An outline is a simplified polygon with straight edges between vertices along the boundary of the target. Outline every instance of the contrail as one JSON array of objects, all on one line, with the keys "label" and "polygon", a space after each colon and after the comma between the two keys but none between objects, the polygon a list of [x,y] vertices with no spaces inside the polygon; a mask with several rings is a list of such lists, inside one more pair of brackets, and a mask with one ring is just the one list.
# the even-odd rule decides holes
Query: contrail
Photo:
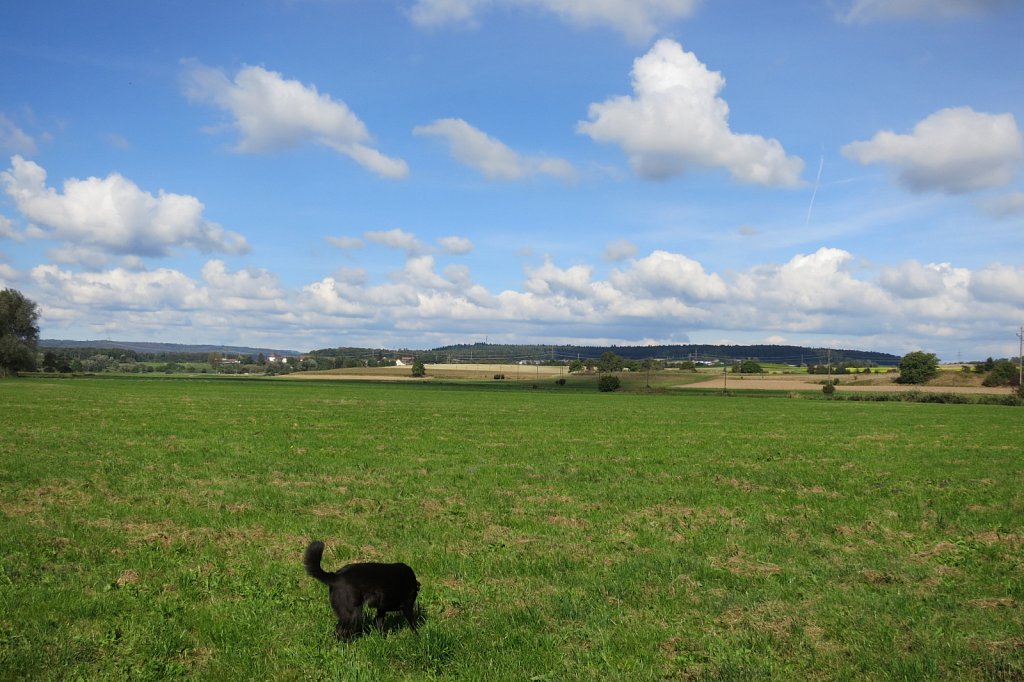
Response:
[{"label": "contrail", "polygon": [[822,153],[820,160],[815,184],[810,201],[805,222],[805,227],[809,226],[809,223],[817,191],[819,187],[823,169],[824,157]]}]

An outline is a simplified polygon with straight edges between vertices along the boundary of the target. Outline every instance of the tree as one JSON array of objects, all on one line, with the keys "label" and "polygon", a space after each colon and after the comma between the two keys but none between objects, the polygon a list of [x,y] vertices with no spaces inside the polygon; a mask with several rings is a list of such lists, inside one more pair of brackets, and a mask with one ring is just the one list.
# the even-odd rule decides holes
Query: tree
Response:
[{"label": "tree", "polygon": [[426,371],[425,366],[423,362],[419,360],[415,360],[412,366],[411,372],[413,377],[423,377],[426,375]]},{"label": "tree", "polygon": [[983,385],[988,387],[1003,386],[1014,386],[1018,384],[1019,380],[1019,366],[1008,360],[1002,359],[993,362],[993,366],[987,377],[983,380]]},{"label": "tree", "polygon": [[35,350],[39,335],[37,323],[39,315],[36,304],[15,289],[3,289],[0,293],[0,377],[22,370],[35,370]]},{"label": "tree", "polygon": [[598,370],[603,373],[618,371],[622,370],[624,366],[624,359],[611,351],[606,351],[601,356],[598,362]]},{"label": "tree", "polygon": [[763,372],[763,368],[760,364],[753,360],[747,360],[733,366],[732,371],[746,374],[759,374]]},{"label": "tree", "polygon": [[896,381],[903,384],[922,384],[938,375],[938,359],[935,354],[915,351],[904,355],[899,364],[900,376]]}]

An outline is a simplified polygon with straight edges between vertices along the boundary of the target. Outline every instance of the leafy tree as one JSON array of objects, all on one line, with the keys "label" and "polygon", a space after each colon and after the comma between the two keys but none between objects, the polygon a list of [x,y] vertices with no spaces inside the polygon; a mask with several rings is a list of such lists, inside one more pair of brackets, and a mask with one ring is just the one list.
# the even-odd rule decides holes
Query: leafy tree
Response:
[{"label": "leafy tree", "polygon": [[678,368],[682,371],[696,371],[697,368],[695,363],[691,360],[687,360],[680,363]]},{"label": "leafy tree", "polygon": [[737,372],[745,374],[759,374],[763,372],[762,366],[754,360],[745,360],[743,362],[733,366],[732,370],[735,374]]},{"label": "leafy tree", "polygon": [[411,372],[413,377],[423,377],[426,375],[426,371],[425,366],[423,362],[419,360],[415,360],[412,366]]},{"label": "leafy tree", "polygon": [[938,359],[935,354],[915,351],[904,355],[899,364],[900,376],[896,381],[903,384],[922,384],[938,375]]},{"label": "leafy tree", "polygon": [[53,350],[48,350],[44,352],[43,359],[43,369],[48,372],[55,372],[59,361],[58,355]]},{"label": "leafy tree", "polygon": [[584,364],[581,360],[573,360],[569,363],[568,370],[571,373],[576,373],[580,372],[584,370]]},{"label": "leafy tree", "polygon": [[37,323],[39,315],[36,304],[15,289],[3,289],[0,293],[0,377],[22,370],[35,370],[35,350],[39,335]]},{"label": "leafy tree", "polygon": [[623,358],[611,351],[605,351],[601,356],[598,362],[598,370],[603,373],[618,371],[622,370],[624,366]]},{"label": "leafy tree", "polygon": [[983,382],[984,386],[992,387],[999,386],[1013,386],[1018,384],[1019,380],[1019,366],[1008,360],[1002,359],[994,362],[992,368]]},{"label": "leafy tree", "polygon": [[599,378],[598,387],[601,392],[610,392],[618,390],[620,388],[621,384],[619,377],[611,374],[608,374]]}]

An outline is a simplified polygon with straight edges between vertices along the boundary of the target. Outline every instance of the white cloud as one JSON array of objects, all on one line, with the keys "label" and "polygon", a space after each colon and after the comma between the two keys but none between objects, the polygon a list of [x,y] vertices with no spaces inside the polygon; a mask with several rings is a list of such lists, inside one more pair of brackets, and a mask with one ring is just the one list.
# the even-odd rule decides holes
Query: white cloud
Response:
[{"label": "white cloud", "polygon": [[1009,303],[1024,307],[1024,267],[1004,265],[996,263],[989,266],[971,276],[970,287],[971,292],[975,298],[981,301],[997,303]]},{"label": "white cloud", "polygon": [[222,71],[187,60],[184,78],[185,93],[191,100],[213,104],[229,112],[234,118],[232,125],[242,136],[235,148],[238,152],[261,153],[296,147],[309,142],[323,145],[349,157],[372,172],[387,178],[404,178],[408,173],[407,164],[401,160],[388,157],[369,145],[372,140],[365,124],[341,101],[319,92],[315,85],[285,79],[281,74],[255,66],[244,66],[231,81]]},{"label": "white cloud", "polygon": [[276,275],[264,269],[248,268],[233,272],[228,271],[223,261],[215,259],[205,263],[202,269],[202,277],[216,297],[236,301],[274,301],[283,304],[286,294],[281,288]]},{"label": "white cloud", "polygon": [[554,294],[576,298],[585,298],[592,293],[591,280],[593,269],[589,266],[577,265],[564,269],[555,266],[550,258],[546,258],[543,266],[532,268],[528,266],[525,287],[527,292],[541,295]]},{"label": "white cloud", "polygon": [[13,286],[14,282],[20,279],[21,273],[6,263],[0,262],[0,288],[7,288]]},{"label": "white cloud", "polygon": [[4,239],[8,239],[16,241],[20,241],[24,239],[25,235],[17,230],[11,220],[0,213],[0,238]]},{"label": "white cloud", "polygon": [[1016,191],[1005,194],[986,198],[979,201],[980,206],[989,216],[999,219],[1005,218],[1016,215],[1024,214],[1024,191]]},{"label": "white cloud", "polygon": [[505,7],[529,9],[537,8],[555,14],[571,24],[584,27],[595,26],[605,26],[621,32],[634,41],[647,39],[672,22],[691,16],[700,0],[468,0],[416,0],[409,12],[410,17],[418,26],[427,27],[458,23],[471,25],[476,22],[480,13],[491,7]]},{"label": "white cloud", "polygon": [[638,248],[635,244],[626,240],[618,240],[607,245],[602,256],[604,260],[614,262],[628,259],[636,255]]},{"label": "white cloud", "polygon": [[862,24],[878,21],[921,18],[928,19],[952,19],[989,13],[1009,4],[1004,0],[854,0],[849,9],[839,16],[842,21],[853,24]]},{"label": "white cloud", "polygon": [[49,298],[59,301],[61,307],[77,307],[92,310],[94,316],[101,316],[99,311],[172,309],[179,311],[195,310],[207,306],[209,302],[205,291],[184,274],[172,269],[163,268],[152,271],[137,272],[119,268],[103,272],[76,273],[62,270],[57,265],[40,265],[33,268],[31,274],[37,288]]},{"label": "white cloud", "polygon": [[154,195],[141,189],[133,182],[117,173],[110,174],[105,178],[69,179],[64,182],[62,193],[46,185],[46,172],[41,166],[14,155],[10,170],[0,173],[0,182],[23,216],[38,227],[30,235],[64,241],[75,245],[113,253],[158,256],[166,255],[172,247],[192,247],[204,252],[217,251],[240,253],[249,250],[245,238],[203,218],[204,205],[195,197],[161,191]]},{"label": "white cloud", "polygon": [[879,281],[883,288],[902,298],[909,299],[918,299],[936,295],[944,289],[945,283],[943,276],[943,270],[949,267],[948,264],[939,265],[933,264],[923,265],[917,261],[909,261],[898,267],[884,267],[880,270]]},{"label": "white cloud", "polygon": [[328,243],[342,250],[355,250],[363,248],[364,244],[362,240],[358,238],[346,236],[335,237],[333,236],[329,236],[325,238]]},{"label": "white cloud", "polygon": [[430,124],[416,127],[412,132],[417,135],[430,135],[444,138],[448,144],[451,154],[460,162],[476,170],[490,180],[520,180],[540,174],[545,174],[565,179],[572,179],[575,173],[571,164],[564,160],[551,157],[521,155],[500,141],[490,136],[461,119],[447,118],[437,120]]},{"label": "white cloud", "polygon": [[439,243],[444,252],[451,255],[463,255],[471,252],[474,248],[472,241],[466,238],[455,236],[440,238]]},{"label": "white cloud", "polygon": [[426,252],[427,248],[414,234],[396,228],[388,231],[368,231],[364,233],[364,237],[369,241],[389,248],[404,251],[412,256]]},{"label": "white cloud", "polygon": [[28,134],[22,130],[3,114],[0,114],[0,151],[30,154],[34,154],[37,148],[35,140]]},{"label": "white cloud", "polygon": [[676,42],[663,38],[649,52],[635,61],[632,72],[633,96],[622,96],[589,105],[589,122],[580,122],[576,128],[596,141],[620,144],[636,173],[647,179],[663,179],[682,174],[692,167],[721,168],[728,170],[735,179],[745,183],[773,186],[799,186],[804,163],[800,158],[787,156],[779,141],[754,135],[735,133],[729,128],[727,103],[718,96],[726,83],[720,73],[710,71],[693,53],[687,52]]},{"label": "white cloud", "polygon": [[850,266],[854,255],[844,250],[824,247],[812,254],[799,254],[783,265],[761,265],[737,275],[729,295],[772,311],[776,314],[788,311],[803,313],[834,313],[855,312],[859,306],[875,306],[885,302],[885,296],[873,286],[855,277]]},{"label": "white cloud", "polygon": [[613,271],[609,281],[619,290],[629,295],[655,299],[677,299],[689,301],[722,300],[727,294],[727,285],[718,274],[708,275],[700,263],[683,255],[657,250],[646,257],[632,261],[627,269]]},{"label": "white cloud", "polygon": [[910,134],[898,134],[891,131],[879,131],[871,140],[851,142],[842,148],[843,154],[862,164],[882,163],[894,166],[900,184],[915,192],[936,191],[957,194],[981,189],[1004,186],[1011,182],[1024,157],[1024,140],[1011,113],[995,115],[977,112],[968,107],[943,109],[918,122]]},{"label": "white cloud", "polygon": [[[567,339],[583,342],[600,340],[675,339],[698,333],[717,339],[782,337],[795,344],[818,345],[822,336],[898,353],[918,347],[934,348],[945,337],[959,344],[1006,334],[1006,322],[1024,317],[1024,267],[994,264],[975,272],[948,264],[910,262],[876,269],[859,264],[851,252],[823,247],[780,264],[765,264],[725,275],[707,272],[703,264],[681,254],[656,250],[602,276],[588,263],[561,267],[548,258],[540,265],[526,267],[521,289],[492,292],[474,280],[467,266],[449,266],[439,272],[434,257],[424,254],[407,255],[383,283],[372,283],[362,270],[341,271],[296,289],[283,288],[273,273],[254,267],[230,272],[220,259],[205,263],[200,281],[166,267],[151,271],[119,267],[107,271],[78,273],[45,264],[32,269],[33,297],[42,306],[46,331],[77,324],[98,333],[147,338],[156,330],[166,337],[178,325],[218,338],[242,339],[253,334],[288,347],[313,348],[333,344],[341,333],[354,345],[426,347],[439,336],[449,340],[485,329],[514,338]],[[0,267],[0,280],[10,281],[18,272]]]}]

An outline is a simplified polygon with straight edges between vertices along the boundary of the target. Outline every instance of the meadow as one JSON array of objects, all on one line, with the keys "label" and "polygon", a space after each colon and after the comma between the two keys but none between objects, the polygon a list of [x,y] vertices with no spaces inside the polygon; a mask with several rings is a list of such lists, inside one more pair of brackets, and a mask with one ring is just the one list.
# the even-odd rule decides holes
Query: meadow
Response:
[{"label": "meadow", "polygon": [[[595,390],[496,382],[381,383],[332,381],[96,377],[0,381],[0,679],[521,679],[1021,679],[1024,675],[1024,413],[1015,407],[756,398],[663,390],[647,393],[600,393]],[[326,540],[329,569],[354,560],[406,561],[422,581],[418,636],[393,615],[384,636],[371,632],[351,643],[336,642],[325,589],[302,572],[301,552],[311,538]]]}]

